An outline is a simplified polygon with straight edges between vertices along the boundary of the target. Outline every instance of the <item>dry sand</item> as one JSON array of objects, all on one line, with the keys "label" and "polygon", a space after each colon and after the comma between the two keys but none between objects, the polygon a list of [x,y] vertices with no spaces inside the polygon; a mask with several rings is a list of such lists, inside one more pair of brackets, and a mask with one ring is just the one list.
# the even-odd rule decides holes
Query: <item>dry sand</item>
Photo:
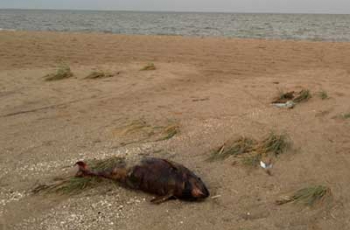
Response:
[{"label": "dry sand", "polygon": [[[350,229],[350,213],[350,119],[339,118],[340,114],[350,113],[350,43],[247,40],[219,38],[190,38],[182,37],[33,32],[2,32],[0,37],[0,229],[230,229],[299,229]],[[115,155],[134,157],[146,155],[169,158],[185,165],[200,175],[216,198],[197,203],[172,201],[159,205],[150,204],[151,195],[111,186],[96,188],[75,196],[33,195],[29,192],[36,184],[50,181],[55,177],[75,172],[72,164],[79,159],[100,158]],[[288,133],[294,148],[278,158],[269,177],[261,168],[251,169],[235,163],[234,158],[211,163],[205,161],[211,150],[229,139],[243,135],[254,138],[261,138],[271,131]],[[153,142],[139,139],[137,132],[127,138],[135,142],[124,146],[126,140],[118,131],[121,127],[135,120],[142,120],[155,126],[174,121],[180,124],[180,133],[169,140]],[[274,202],[279,196],[304,186],[322,184],[332,188],[333,199],[312,208],[292,204],[277,206]],[[270,103],[280,90],[298,89],[309,88],[313,94],[313,99],[290,110],[274,108]],[[54,71],[60,62],[69,63],[76,77],[59,81],[45,82],[43,76]],[[96,67],[116,74],[111,78],[92,80],[83,79]],[[158,68],[154,71],[138,71],[150,61]],[[316,94],[324,89],[331,98],[322,101]]]}]

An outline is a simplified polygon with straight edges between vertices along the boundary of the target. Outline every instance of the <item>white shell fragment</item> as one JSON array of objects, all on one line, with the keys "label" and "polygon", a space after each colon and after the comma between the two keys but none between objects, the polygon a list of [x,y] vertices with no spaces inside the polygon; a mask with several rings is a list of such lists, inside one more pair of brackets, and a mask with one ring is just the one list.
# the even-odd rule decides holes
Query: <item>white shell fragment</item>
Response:
[{"label": "white shell fragment", "polygon": [[221,197],[221,195],[217,195],[210,198],[214,199],[217,199]]},{"label": "white shell fragment", "polygon": [[274,107],[283,108],[293,108],[295,105],[296,104],[292,101],[288,101],[285,103],[272,103],[272,105],[276,106]]},{"label": "white shell fragment", "polygon": [[267,164],[262,161],[260,161],[260,166],[265,169],[271,169],[272,168],[272,164]]}]

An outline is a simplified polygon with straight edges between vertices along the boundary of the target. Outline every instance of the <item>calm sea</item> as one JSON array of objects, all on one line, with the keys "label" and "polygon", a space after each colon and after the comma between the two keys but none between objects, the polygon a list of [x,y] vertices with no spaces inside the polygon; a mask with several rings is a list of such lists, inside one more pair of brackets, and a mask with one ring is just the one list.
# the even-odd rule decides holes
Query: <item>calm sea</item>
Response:
[{"label": "calm sea", "polygon": [[350,15],[318,15],[296,14],[253,14],[219,13],[188,13],[142,12],[100,11],[72,11],[50,10],[12,10],[0,9],[0,30],[25,30],[58,31],[100,32],[105,33],[128,34],[159,35],[205,36],[220,36],[242,38],[279,39],[310,40],[335,41],[350,41]]}]

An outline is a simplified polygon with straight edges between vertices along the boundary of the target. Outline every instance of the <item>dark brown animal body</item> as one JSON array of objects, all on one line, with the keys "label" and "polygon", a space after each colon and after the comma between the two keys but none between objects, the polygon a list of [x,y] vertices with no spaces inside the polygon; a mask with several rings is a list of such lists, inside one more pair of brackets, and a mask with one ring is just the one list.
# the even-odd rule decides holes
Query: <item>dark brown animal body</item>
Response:
[{"label": "dark brown animal body", "polygon": [[123,167],[117,167],[110,170],[109,171],[97,172],[89,170],[87,165],[83,162],[76,162],[79,167],[79,171],[77,175],[82,176],[98,176],[118,181],[122,183],[126,186],[133,189],[141,190],[148,193],[154,194],[158,196],[158,197],[151,201],[158,204],[171,198],[175,198],[187,200],[195,200],[207,198],[209,196],[209,192],[202,180],[184,166],[174,162],[165,159],[153,158],[145,158],[138,164],[129,168]]}]

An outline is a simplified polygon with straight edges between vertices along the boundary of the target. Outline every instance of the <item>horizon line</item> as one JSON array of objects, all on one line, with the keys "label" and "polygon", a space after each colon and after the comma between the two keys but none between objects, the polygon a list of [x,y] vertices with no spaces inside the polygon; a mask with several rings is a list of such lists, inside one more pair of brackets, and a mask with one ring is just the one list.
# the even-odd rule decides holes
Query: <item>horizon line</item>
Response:
[{"label": "horizon line", "polygon": [[32,10],[65,11],[92,11],[113,12],[129,12],[150,13],[212,13],[233,14],[299,14],[320,15],[350,15],[349,13],[345,13],[315,12],[272,12],[256,11],[258,12],[250,11],[237,12],[231,11],[181,11],[159,10],[139,10],[113,9],[114,10],[106,9],[67,9],[63,8],[59,9],[49,8],[1,8],[0,6],[0,10]]}]

